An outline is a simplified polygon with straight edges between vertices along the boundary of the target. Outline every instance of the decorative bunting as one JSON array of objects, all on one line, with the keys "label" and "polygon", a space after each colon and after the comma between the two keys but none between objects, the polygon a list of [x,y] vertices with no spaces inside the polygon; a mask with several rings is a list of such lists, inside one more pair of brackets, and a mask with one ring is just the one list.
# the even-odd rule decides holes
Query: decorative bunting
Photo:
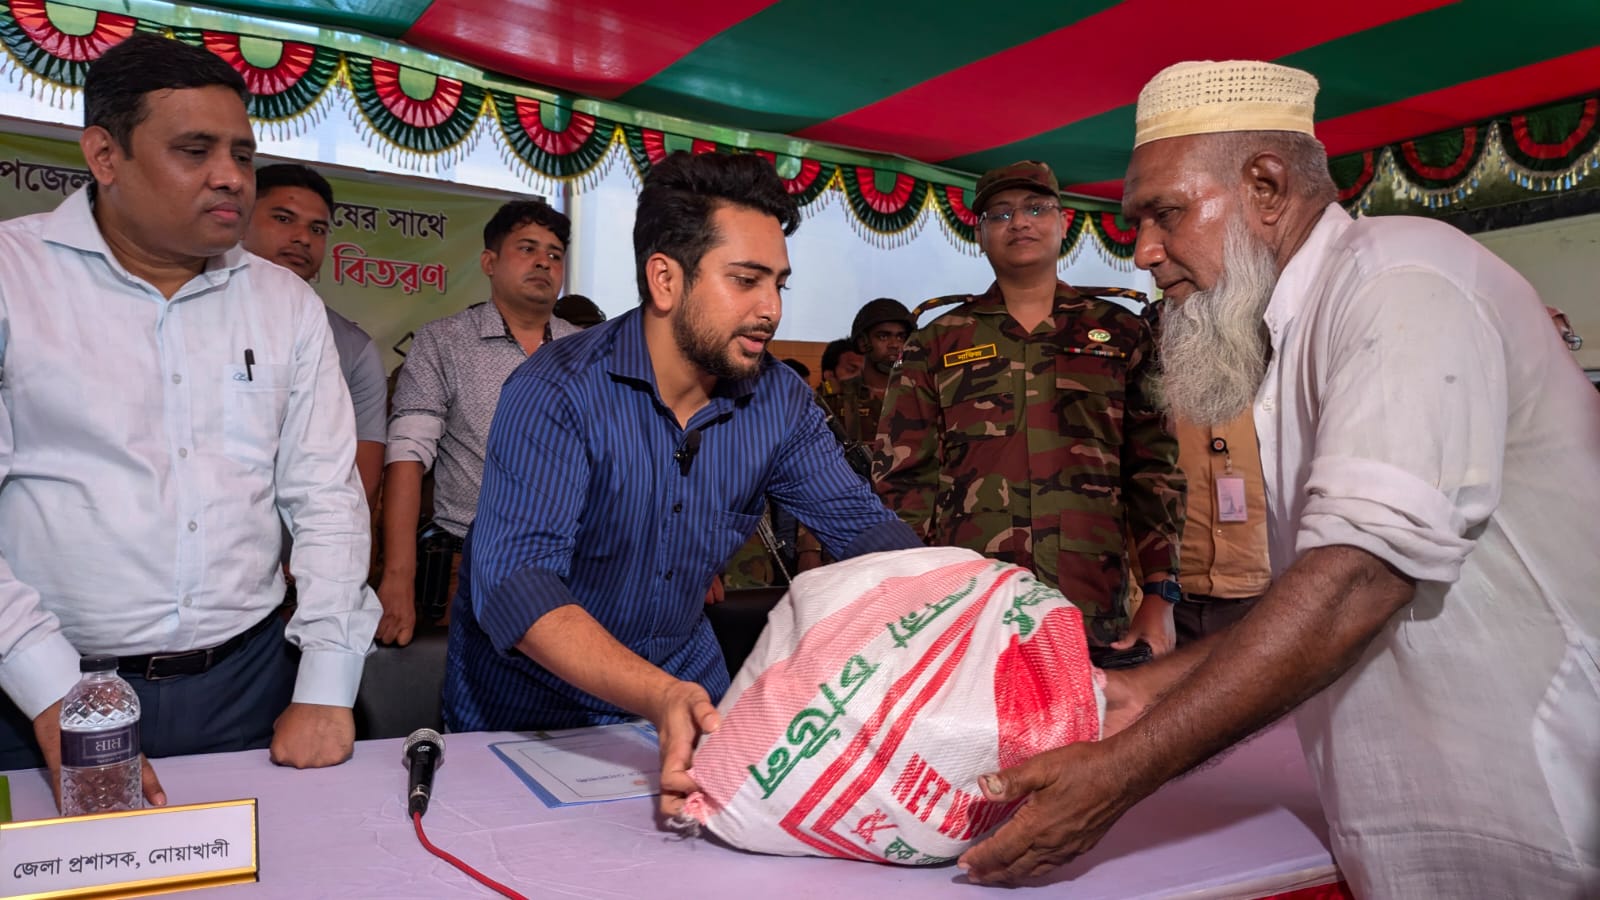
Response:
[{"label": "decorative bunting", "polygon": [[1498,123],[1504,148],[1511,159],[1524,170],[1546,172],[1561,171],[1570,167],[1574,159],[1588,153],[1595,146],[1600,134],[1596,129],[1597,114],[1600,110],[1600,99],[1590,98],[1576,102],[1550,107],[1535,115],[1528,114],[1514,115]]},{"label": "decorative bunting", "polygon": [[1543,192],[1571,189],[1600,166],[1600,129],[1596,126],[1600,113],[1600,98],[1590,98],[1549,107],[1537,112],[1511,116],[1494,124],[1513,181],[1525,189]]},{"label": "decorative bunting", "polygon": [[1079,245],[1080,239],[1094,214],[1070,207],[1063,210],[1066,218],[1062,244],[1057,258],[1066,259]]},{"label": "decorative bunting", "polygon": [[21,67],[32,76],[59,87],[81,88],[90,62],[100,57],[106,50],[125,39],[141,27],[139,21],[127,15],[60,7],[90,23],[84,34],[68,33],[51,18],[50,5],[43,0],[4,0],[4,9],[0,13],[0,42]]},{"label": "decorative bunting", "polygon": [[[302,127],[320,118],[314,112],[339,73],[340,53],[305,43],[249,37],[213,31],[190,29],[173,29],[175,39],[208,49],[223,59],[242,75],[250,94],[246,105],[250,116],[262,122],[281,123],[291,122]],[[254,43],[258,53],[247,55],[245,42]],[[263,57],[269,57],[274,61],[266,63]]]},{"label": "decorative bunting", "polygon": [[766,159],[773,164],[788,192],[803,207],[809,206],[819,199],[833,184],[838,167],[811,159],[783,156],[764,150],[756,150],[756,154]]},{"label": "decorative bunting", "polygon": [[1134,253],[1137,239],[1137,229],[1127,226],[1119,213],[1102,212],[1091,216],[1086,216],[1099,245],[1110,261],[1122,268],[1126,268]]},{"label": "decorative bunting", "polygon": [[1573,189],[1600,168],[1600,98],[1585,98],[1557,104],[1458,129],[1452,129],[1370,151],[1331,159],[1329,167],[1339,191],[1339,201],[1352,211],[1369,212],[1380,202],[1374,198],[1381,188],[1389,199],[1381,204],[1384,212],[1407,212],[1415,214],[1446,214],[1471,204],[1485,186],[1495,186],[1493,203],[1506,203],[1530,195]]},{"label": "decorative bunting", "polygon": [[[607,167],[613,146],[622,143],[640,179],[670,152],[755,152],[773,164],[788,191],[808,214],[824,207],[833,193],[843,194],[852,222],[865,238],[881,246],[894,246],[914,238],[930,206],[952,241],[966,252],[976,252],[975,217],[965,204],[971,186],[934,183],[887,166],[850,165],[744,147],[617,122],[574,110],[569,102],[498,87],[490,88],[376,58],[308,43],[163,24],[36,0],[0,0],[0,38],[22,68],[53,90],[80,88],[89,62],[138,29],[167,34],[212,51],[242,74],[249,89],[248,110],[253,119],[291,135],[319,120],[337,85],[360,133],[394,161],[418,166],[423,159],[443,157],[446,163],[469,148],[492,115],[506,163],[533,176],[588,184]],[[1092,215],[1069,209],[1070,227],[1062,254],[1072,251]],[[74,19],[68,31],[52,15]]]},{"label": "decorative bunting", "polygon": [[[421,155],[455,154],[473,133],[485,105],[487,93],[483,88],[454,79],[404,67],[390,61],[345,54],[346,69],[355,105],[372,132],[404,151]],[[420,90],[407,91],[407,81],[427,85],[425,97]]]},{"label": "decorative bunting", "polygon": [[[557,179],[581,178],[593,172],[606,157],[613,142],[617,126],[613,122],[533,98],[494,92],[491,96],[494,109],[506,147],[525,165],[544,176]],[[547,113],[552,122],[546,124]]]},{"label": "decorative bunting", "polygon": [[[920,218],[928,198],[930,184],[903,173],[887,172],[866,167],[846,166],[840,168],[841,184],[848,206],[859,223],[879,235],[893,235],[910,228]],[[880,177],[888,184],[880,189]]]},{"label": "decorative bunting", "polygon": [[1338,190],[1338,202],[1349,205],[1364,193],[1372,182],[1376,173],[1375,158],[1375,151],[1370,151],[1339,157],[1330,161],[1330,173]]},{"label": "decorative bunting", "polygon": [[954,185],[938,185],[932,192],[942,221],[948,233],[962,241],[969,243],[976,243],[977,239],[976,231],[979,221],[976,213],[972,212],[966,200],[973,192]]},{"label": "decorative bunting", "polygon": [[1462,177],[1476,165],[1482,153],[1481,130],[1477,127],[1469,127],[1458,130],[1440,133],[1399,144],[1399,157],[1407,177],[1414,184],[1427,189],[1438,189],[1458,185]]},{"label": "decorative bunting", "polygon": [[[746,144],[761,137],[701,128],[719,139],[650,128],[577,110],[573,99],[468,73],[459,79],[414,67],[423,54],[395,55],[414,65],[301,41],[186,27],[42,0],[0,0],[0,43],[25,82],[57,102],[82,85],[89,63],[138,30],[169,34],[215,53],[243,75],[250,92],[248,107],[251,118],[283,133],[296,133],[318,120],[336,96],[348,106],[357,129],[390,158],[420,167],[425,160],[450,162],[486,133],[499,135],[503,159],[523,176],[575,181],[585,188],[625,154],[639,179],[672,151],[757,153],[774,166],[788,191],[809,215],[841,194],[857,232],[879,246],[895,246],[914,237],[931,214],[952,243],[966,252],[978,252],[977,218],[967,205],[972,185],[937,180],[937,170],[899,160],[821,147],[821,157],[791,155]],[[1592,96],[1337,158],[1329,163],[1341,203],[1356,211],[1443,213],[1469,203],[1486,184],[1496,187],[1490,203],[1575,187],[1600,169],[1600,99]],[[1087,230],[1110,263],[1128,266],[1137,236],[1116,214],[1092,203],[1065,209],[1068,225],[1060,253],[1064,259],[1078,249]]]}]

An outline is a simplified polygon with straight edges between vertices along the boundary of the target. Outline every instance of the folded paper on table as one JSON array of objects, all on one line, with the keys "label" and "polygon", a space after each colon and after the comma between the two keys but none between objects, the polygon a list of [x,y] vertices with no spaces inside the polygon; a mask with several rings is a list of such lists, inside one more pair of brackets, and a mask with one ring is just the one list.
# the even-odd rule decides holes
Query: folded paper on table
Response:
[{"label": "folded paper on table", "polygon": [[540,732],[530,740],[494,743],[490,747],[548,807],[558,807],[650,796],[659,793],[659,751],[654,729],[646,723],[627,723],[568,731]]}]

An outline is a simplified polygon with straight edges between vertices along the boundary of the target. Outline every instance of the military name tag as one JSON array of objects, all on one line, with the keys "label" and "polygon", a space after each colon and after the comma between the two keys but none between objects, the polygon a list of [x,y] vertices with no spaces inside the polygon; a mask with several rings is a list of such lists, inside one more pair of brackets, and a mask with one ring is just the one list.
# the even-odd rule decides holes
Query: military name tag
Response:
[{"label": "military name tag", "polygon": [[1123,359],[1128,358],[1126,353],[1111,346],[1100,344],[1092,344],[1084,347],[1066,347],[1065,351],[1073,354],[1093,356],[1106,358]]},{"label": "military name tag", "polygon": [[997,357],[997,344],[990,343],[966,349],[954,351],[944,354],[943,361],[945,368],[968,364],[985,359]]}]

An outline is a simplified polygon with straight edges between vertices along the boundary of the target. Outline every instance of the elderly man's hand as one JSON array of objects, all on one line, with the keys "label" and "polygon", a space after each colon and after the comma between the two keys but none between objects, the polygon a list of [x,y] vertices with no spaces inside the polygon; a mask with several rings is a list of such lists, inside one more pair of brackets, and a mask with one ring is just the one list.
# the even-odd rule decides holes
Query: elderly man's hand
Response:
[{"label": "elderly man's hand", "polygon": [[1001,803],[1027,797],[1009,821],[990,837],[963,853],[958,864],[975,883],[1011,883],[1044,873],[1093,848],[1109,828],[1143,795],[1130,785],[1123,762],[1104,742],[1083,742],[1044,752],[1018,766],[979,779],[985,798]]}]

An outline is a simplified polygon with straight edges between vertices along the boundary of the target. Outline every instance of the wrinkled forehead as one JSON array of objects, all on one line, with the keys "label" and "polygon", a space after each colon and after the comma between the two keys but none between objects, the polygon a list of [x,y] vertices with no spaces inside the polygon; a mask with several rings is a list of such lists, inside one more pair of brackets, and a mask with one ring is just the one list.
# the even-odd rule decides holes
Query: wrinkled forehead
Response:
[{"label": "wrinkled forehead", "polygon": [[1141,145],[1133,151],[1125,176],[1122,202],[1125,213],[1131,213],[1148,205],[1156,198],[1178,195],[1192,199],[1219,188],[1204,155],[1204,136],[1188,136],[1154,141]]}]

